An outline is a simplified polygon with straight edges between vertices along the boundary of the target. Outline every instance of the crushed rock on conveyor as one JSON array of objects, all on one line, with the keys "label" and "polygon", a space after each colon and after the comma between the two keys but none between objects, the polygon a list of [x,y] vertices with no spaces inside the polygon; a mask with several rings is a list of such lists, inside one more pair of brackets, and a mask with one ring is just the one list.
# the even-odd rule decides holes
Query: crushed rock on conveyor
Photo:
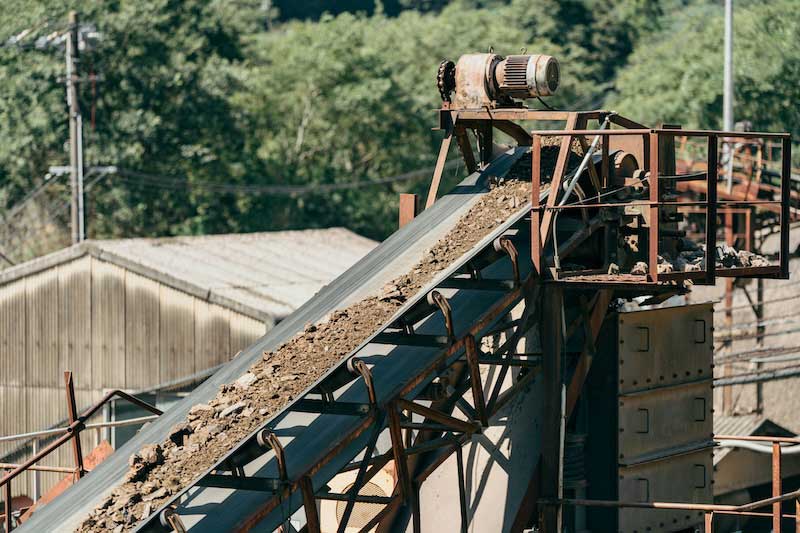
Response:
[{"label": "crushed rock on conveyor", "polygon": [[258,363],[233,383],[223,386],[215,398],[207,404],[194,405],[185,421],[173,427],[166,441],[146,446],[129,460],[130,467],[124,483],[114,489],[77,529],[82,532],[128,531],[207,470],[237,443],[250,434],[311,385],[329,369],[356,348],[436,275],[469,250],[484,237],[529,202],[531,189],[529,182],[506,181],[483,196],[444,238],[437,243],[411,271],[387,284],[379,294],[332,313],[318,324],[311,324],[273,352],[266,352]]},{"label": "crushed rock on conveyor", "polygon": [[[667,253],[658,256],[658,273],[704,271],[706,267],[705,255],[707,250],[705,244],[695,244],[687,239],[683,239],[683,250],[679,252],[675,260]],[[770,267],[770,261],[764,256],[745,250],[738,250],[726,244],[716,245],[715,256],[715,265],[717,269],[728,268]],[[643,261],[636,264],[632,273],[647,274],[647,265]]]}]

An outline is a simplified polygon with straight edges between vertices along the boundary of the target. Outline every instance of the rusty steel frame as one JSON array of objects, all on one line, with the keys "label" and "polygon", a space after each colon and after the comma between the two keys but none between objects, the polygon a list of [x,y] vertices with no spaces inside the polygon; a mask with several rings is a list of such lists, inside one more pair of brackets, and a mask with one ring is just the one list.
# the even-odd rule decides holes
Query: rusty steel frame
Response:
[{"label": "rusty steel frame", "polygon": [[399,214],[398,227],[401,228],[414,219],[420,213],[419,197],[417,194],[405,193],[401,193],[399,203]]},{"label": "rusty steel frame", "polygon": [[[437,168],[443,167],[452,132],[458,132],[457,138],[468,167],[477,168],[465,131],[470,128],[485,139],[487,127],[494,127],[509,134],[522,146],[532,146],[531,240],[532,260],[537,275],[544,276],[542,251],[548,241],[550,224],[556,208],[557,194],[550,195],[545,206],[539,207],[541,135],[564,135],[551,186],[559,191],[565,173],[568,150],[574,137],[581,139],[587,135],[640,135],[644,136],[645,164],[652,176],[649,203],[655,223],[651,227],[650,276],[643,285],[637,280],[632,284],[646,293],[651,283],[696,278],[712,284],[715,276],[733,275],[721,269],[716,273],[715,262],[707,255],[707,270],[700,275],[659,275],[655,267],[658,250],[658,215],[660,206],[676,204],[661,201],[658,191],[659,163],[659,141],[661,137],[685,134],[707,138],[710,170],[705,177],[707,184],[716,183],[717,140],[725,132],[650,129],[623,117],[612,116],[612,122],[629,130],[586,130],[586,121],[606,117],[608,112],[547,112],[522,109],[502,110],[442,110],[442,121],[451,127],[444,142]],[[563,304],[563,288],[547,283],[543,286],[544,306],[527,305],[517,331],[526,331],[537,321],[542,329],[543,349],[540,364],[547,390],[545,414],[549,414],[546,435],[559,435],[558,424],[572,415],[592,362],[595,343],[615,290],[625,281],[598,290],[591,304],[583,299],[580,306],[581,314],[577,321],[583,323],[584,346],[569,384],[566,388],[559,362],[562,343],[560,315]],[[547,464],[558,464],[561,442],[558,436],[543,444],[543,453],[548,459],[537,464],[525,497],[511,529],[517,532],[530,523],[538,508],[543,532],[558,531],[562,504],[570,502],[561,499],[557,469],[546,468]],[[390,530],[391,519],[405,500],[417,498],[419,484],[454,451],[458,454],[471,433],[463,426],[461,436],[451,438],[452,446],[440,441],[416,443],[417,449],[439,448],[438,458],[417,476],[409,472],[407,464],[400,468],[400,478],[394,498],[360,531],[367,531],[377,525],[382,532]],[[481,360],[474,335],[468,334],[463,338],[469,378],[462,390],[472,389],[474,423],[486,426],[507,395],[500,395],[499,385],[484,399],[478,366]],[[777,268],[736,269],[738,274],[760,277],[785,277],[788,273],[788,217],[781,220],[782,238],[781,266]],[[402,466],[409,450],[416,451],[407,434],[404,442],[400,434],[403,428],[396,402],[390,412],[394,460]],[[709,186],[706,201],[692,203],[706,208],[708,250],[716,250],[716,187]],[[525,135],[513,120],[560,120],[566,122],[565,130],[541,130]],[[781,202],[745,201],[725,202],[725,209],[729,205],[780,205],[782,212],[788,213],[788,181],[781,183]],[[606,185],[608,177],[609,159],[607,142],[603,142],[601,176],[592,175],[593,181]],[[784,146],[784,164],[789,155],[789,135],[750,133],[750,137],[779,138]],[[497,384],[501,383],[512,364],[512,353],[510,349],[496,362],[503,362]],[[435,201],[441,171],[436,171],[428,198],[428,207]],[[419,531],[418,502],[412,501],[413,531]],[[705,519],[710,528],[714,512],[722,514],[734,511],[717,506]],[[531,312],[535,306],[550,319],[545,321]],[[556,500],[538,499],[540,494],[558,496]],[[485,150],[481,150],[481,165],[487,163]],[[467,518],[466,511],[462,510],[462,531]],[[408,430],[425,426],[406,424]],[[513,337],[500,350],[512,345]],[[459,490],[463,502],[463,480]],[[747,509],[736,512],[756,514]],[[572,324],[567,336],[575,332]]]},{"label": "rusty steel frame", "polygon": [[[788,166],[791,156],[790,136],[786,134],[751,133],[740,136],[746,138],[777,139],[781,142],[783,167],[779,202],[746,198],[726,198],[720,204],[717,197],[717,148],[719,139],[730,137],[730,133],[702,130],[652,129],[620,116],[601,111],[587,113],[571,112],[543,112],[524,109],[455,111],[443,108],[441,122],[464,125],[479,132],[482,122],[511,134],[521,146],[531,145],[532,162],[531,221],[531,258],[536,273],[543,277],[551,276],[566,283],[580,283],[576,288],[599,289],[591,316],[584,301],[581,306],[586,342],[566,395],[566,405],[561,405],[562,373],[557,355],[562,342],[560,327],[552,321],[542,332],[543,346],[542,366],[547,390],[545,396],[545,436],[543,443],[543,457],[536,467],[523,502],[537,502],[539,494],[551,496],[560,490],[550,465],[556,465],[560,459],[559,439],[546,437],[559,434],[557,425],[562,416],[568,419],[574,409],[592,360],[595,339],[614,289],[624,285],[646,292],[651,284],[677,284],[690,279],[705,284],[713,284],[716,277],[788,277],[788,236],[790,181]],[[583,209],[611,206],[604,202],[573,206],[558,206],[559,194],[550,194],[544,206],[540,206],[542,136],[563,136],[550,187],[550,191],[560,191],[572,142],[576,137],[586,151],[586,136],[601,135],[601,175],[597,176],[593,165],[590,170],[592,180],[604,193],[607,186],[610,166],[608,140],[611,135],[641,136],[643,140],[644,167],[649,173],[649,201],[643,203],[650,208],[648,275],[643,277],[577,276],[571,279],[562,277],[552,269],[547,269],[543,252],[549,242],[552,218],[559,209]],[[781,214],[781,253],[779,266],[732,269],[716,268],[717,205],[722,211],[759,206],[779,210]],[[663,206],[704,208],[706,216],[706,269],[700,272],[659,274],[658,270],[660,210]],[[673,139],[679,135],[706,138],[708,167],[704,177],[706,197],[704,202],[663,202],[660,193],[659,147],[663,138]],[[558,120],[566,122],[563,130],[535,130],[530,132],[530,141],[508,127],[516,120]],[[539,507],[542,531],[560,531],[560,504]],[[517,531],[530,524],[537,507],[535,503],[519,510],[511,529]],[[587,130],[588,119],[601,121],[607,116],[623,130]],[[563,299],[560,289],[544,288],[552,305],[545,312],[552,318]]]},{"label": "rusty steel frame", "polygon": [[[762,171],[767,164],[775,164],[772,155],[776,150],[783,150],[785,138],[761,140],[757,138],[729,137],[723,137],[723,143],[742,143],[749,147],[755,147],[758,151],[755,164],[750,161],[750,167],[738,173],[737,179],[742,183],[733,186],[730,191],[723,187],[718,193],[729,199],[738,198],[744,200],[758,197],[760,192],[772,193],[780,192],[779,188],[762,181]],[[679,183],[679,190],[688,193],[706,193],[703,184]],[[682,167],[689,171],[704,170],[705,166],[702,161],[699,162],[693,159],[681,159]],[[781,154],[780,164],[782,175],[800,174],[800,170],[786,166]],[[800,200],[800,191],[790,190],[790,198],[796,205]],[[790,212],[791,220],[796,221],[800,216],[800,211],[795,207]],[[685,136],[681,141],[681,146],[685,147],[690,140]],[[720,166],[718,170],[727,171],[724,166]],[[763,152],[764,147],[767,147],[766,158]]]},{"label": "rusty steel frame", "polygon": [[[62,434],[42,450],[23,463],[11,465],[0,465],[0,468],[11,467],[9,472],[0,479],[0,486],[4,491],[4,513],[5,531],[9,532],[13,529],[11,507],[11,481],[28,470],[38,470],[70,473],[80,478],[87,472],[84,466],[83,457],[80,441],[80,434],[86,427],[86,421],[107,403],[116,397],[123,399],[156,415],[161,415],[162,411],[150,404],[121,390],[113,390],[109,392],[98,402],[79,414],[76,405],[74,388],[73,375],[71,371],[65,371],[64,376],[67,407],[70,422]],[[72,445],[75,467],[72,469],[35,465],[40,461],[63,445],[71,441]]]},{"label": "rusty steel frame", "polygon": [[[391,324],[407,331],[403,333],[376,332],[373,343],[439,345],[440,350],[419,373],[380,402],[375,401],[369,368],[357,359],[357,349],[348,357],[345,366],[352,372],[352,380],[363,381],[368,390],[371,401],[367,410],[354,410],[350,414],[361,417],[361,422],[338,442],[333,443],[320,459],[306,469],[279,480],[256,478],[261,486],[240,476],[220,475],[215,472],[231,470],[238,453],[250,460],[269,451],[254,452],[248,445],[251,438],[246,439],[195,481],[191,486],[212,486],[265,491],[272,495],[237,524],[233,531],[249,531],[293,493],[300,491],[307,519],[307,533],[317,533],[320,527],[315,500],[333,499],[347,502],[346,517],[356,502],[380,503],[386,505],[361,531],[368,531],[376,526],[383,532],[398,518],[397,512],[404,506],[410,510],[413,530],[420,531],[419,486],[449,455],[456,454],[463,530],[467,527],[467,515],[463,460],[460,447],[483,426],[538,374],[536,360],[526,363],[515,350],[517,343],[534,324],[537,317],[533,311],[538,305],[538,277],[532,274],[520,280],[519,254],[511,238],[499,237],[475,252],[475,257],[486,252],[489,258],[482,269],[504,258],[511,262],[511,280],[483,280],[480,276],[465,278],[459,268],[436,286],[499,292],[498,298],[492,306],[478,314],[464,332],[456,336],[449,301],[434,287],[406,312],[413,316],[406,325],[402,317],[393,320]],[[340,472],[357,470],[357,477],[347,494],[333,494],[314,487],[311,479],[320,469],[365,432],[372,432],[366,446]],[[370,498],[358,494],[362,487],[389,461],[394,462],[398,478],[394,493],[388,498]],[[426,406],[409,396],[420,384],[454,373],[457,377],[451,394]],[[522,299],[527,302],[522,318],[505,328],[506,341],[490,353],[483,352],[478,339],[501,331],[492,326]],[[428,306],[421,312],[426,316],[438,312],[447,334],[440,336],[416,335],[410,325],[419,321],[419,306],[423,304]],[[138,531],[165,531],[160,515],[178,503],[188,486],[138,526]],[[501,370],[489,398],[483,397],[484,384],[479,371],[479,365],[493,365]],[[500,385],[510,369],[520,365],[528,367],[527,374],[506,390],[501,390]],[[388,429],[391,440],[391,451],[374,457],[377,436]],[[319,405],[300,400],[303,412],[323,412]],[[466,421],[454,416],[452,412],[457,405],[468,415]],[[467,392],[472,394],[474,407],[464,403]],[[516,226],[521,227],[527,222],[520,216]],[[322,390],[324,381],[308,391]],[[346,527],[346,520],[341,520],[340,531]]]},{"label": "rusty steel frame", "polygon": [[[703,284],[713,284],[716,277],[751,277],[787,279],[789,274],[789,212],[790,174],[785,174],[780,186],[780,200],[749,200],[745,199],[717,200],[717,149],[718,139],[730,133],[698,130],[656,129],[596,130],[568,128],[564,130],[533,130],[532,135],[532,196],[538,197],[541,186],[541,145],[540,136],[560,136],[564,138],[550,186],[551,190],[560,190],[564,171],[562,163],[574,137],[599,136],[605,139],[617,135],[641,136],[646,154],[645,170],[649,171],[648,184],[650,201],[642,201],[619,203],[584,203],[560,206],[556,205],[558,195],[550,194],[546,204],[532,218],[532,224],[540,229],[540,236],[532,236],[532,249],[538,252],[539,257],[533,260],[538,272],[543,276],[547,274],[541,255],[549,237],[550,231],[550,221],[555,212],[566,209],[588,209],[611,206],[642,205],[649,206],[650,214],[648,248],[648,274],[637,278],[633,276],[630,282],[644,284],[663,282],[680,282],[690,279]],[[718,205],[724,210],[729,206],[760,206],[781,211],[780,230],[781,235],[780,264],[763,267],[735,268],[717,268],[712,254],[716,248],[717,220]],[[664,206],[706,208],[706,269],[698,272],[681,272],[659,273],[657,269],[659,250],[658,246],[660,234],[659,226],[660,210]],[[659,193],[659,141],[663,138],[672,138],[679,135],[703,137],[707,139],[708,169],[704,178],[706,197],[704,201],[686,201],[664,202]],[[791,137],[787,134],[747,133],[750,138],[779,138],[784,146],[783,159],[786,173],[791,157]],[[570,280],[550,269],[554,279]]]},{"label": "rusty steel frame", "polygon": [[[771,475],[772,497],[740,505],[706,504],[674,502],[637,502],[617,500],[561,499],[540,499],[540,503],[547,505],[565,505],[591,507],[634,508],[647,509],[703,511],[704,515],[704,533],[713,533],[713,515],[727,515],[772,518],[772,533],[781,533],[783,518],[795,519],[795,533],[800,533],[800,490],[782,494],[781,444],[800,444],[800,438],[784,437],[714,435],[714,441],[731,440],[761,442],[768,442],[772,444],[771,463]],[[795,500],[795,514],[785,514],[782,510],[782,502]],[[755,512],[755,510],[770,506],[771,512]]]},{"label": "rusty steel frame", "polygon": [[[610,303],[615,295],[613,290],[603,289],[596,292],[590,310],[587,302],[581,301],[581,313],[577,319],[574,328],[568,328],[566,338],[562,339],[560,323],[550,322],[551,329],[555,327],[555,331],[542,331],[543,335],[558,336],[560,345],[567,343],[570,337],[576,333],[578,325],[583,325],[584,345],[566,389],[563,411],[560,405],[558,410],[568,422],[574,412],[577,401],[591,367],[596,343]],[[533,522],[536,517],[545,532],[552,531],[553,522],[558,522],[560,505],[554,501],[551,505],[540,505],[542,486],[544,482],[543,469],[545,463],[557,461],[559,457],[552,455],[546,458],[544,447],[535,467],[522,501],[522,505],[515,516],[511,526],[511,532],[520,532]],[[561,378],[555,383],[549,383],[550,395],[544,399],[549,406],[561,399]],[[551,359],[561,354],[553,353],[553,346],[548,354]],[[561,309],[557,311],[560,318]],[[545,514],[548,509],[550,514]],[[554,454],[560,452],[555,450]]]},{"label": "rusty steel frame", "polygon": [[[318,533],[320,525],[315,500],[347,501],[346,519],[358,501],[385,505],[360,531],[365,532],[377,527],[379,532],[388,532],[401,519],[404,506],[410,514],[413,531],[420,532],[419,487],[450,456],[456,455],[462,530],[468,527],[462,446],[538,374],[544,377],[547,428],[555,429],[572,415],[592,363],[596,340],[616,290],[648,294],[679,290],[674,282],[682,278],[651,272],[651,279],[605,281],[607,285],[583,276],[570,280],[547,280],[542,252],[547,242],[559,195],[553,193],[545,206],[539,206],[541,136],[564,135],[551,187],[557,191],[565,175],[572,138],[590,135],[636,135],[644,137],[645,163],[657,185],[659,138],[686,134],[707,137],[711,156],[715,157],[717,138],[725,132],[652,129],[607,111],[569,112],[520,109],[440,110],[440,127],[446,131],[426,201],[426,208],[435,202],[450,146],[454,136],[470,173],[487,162],[492,127],[509,134],[522,145],[532,147],[531,243],[533,272],[521,281],[518,255],[511,241],[490,243],[484,248],[512,261],[515,279],[501,280],[456,277],[457,270],[435,287],[501,291],[497,301],[474,317],[466,330],[456,335],[447,298],[433,288],[405,312],[417,317],[404,323],[402,316],[380,330],[364,343],[437,347],[438,351],[415,376],[392,390],[383,401],[377,402],[368,366],[356,360],[357,348],[343,362],[352,375],[346,383],[361,380],[369,393],[370,404],[346,405],[342,402],[304,399],[289,405],[286,410],[322,414],[326,408],[359,417],[358,423],[305,468],[279,478],[246,478],[240,466],[234,475],[221,475],[216,472],[233,471],[238,457],[251,459],[281,449],[279,445],[253,447],[253,443],[271,421],[267,422],[139,525],[138,531],[166,531],[165,523],[181,523],[175,506],[192,486],[214,486],[267,492],[270,496],[239,521],[232,531],[249,531],[294,493],[301,495],[309,533]],[[556,436],[543,445],[546,461],[541,456],[511,530],[520,532],[539,512],[547,533],[557,529],[562,506],[578,500],[562,500],[558,483],[560,467],[550,468],[546,465],[559,462],[562,444],[558,431],[547,431]],[[366,443],[339,472],[357,471],[356,480],[346,494],[329,493],[313,486],[313,476],[362,436],[368,436]],[[391,496],[377,498],[358,494],[363,486],[389,462],[394,462],[398,480]],[[580,300],[580,315],[561,336],[564,290],[587,289],[596,291],[592,298]],[[427,406],[418,403],[419,386],[447,375],[453,379],[451,392]],[[568,384],[560,364],[562,348],[572,335],[580,334],[585,341]],[[446,335],[417,335],[412,329],[420,314],[440,313]],[[542,354],[515,354],[518,341],[538,323],[544,340]],[[563,121],[566,129],[525,131],[514,120]],[[479,347],[481,337],[506,330],[506,341],[487,354]],[[499,366],[493,389],[485,396],[479,365]],[[524,299],[523,316],[510,326],[494,327],[496,322]],[[528,372],[507,390],[501,388],[508,371],[527,362]],[[706,201],[694,203],[708,208],[709,227],[716,229],[715,186]],[[588,121],[608,118],[624,130],[586,130]],[[375,456],[377,436],[388,429],[392,449]],[[608,147],[602,149],[602,174],[593,178],[605,186],[608,176]],[[470,129],[481,139],[477,162],[467,133]],[[662,204],[655,186],[647,203],[656,214]],[[323,390],[324,380],[337,376],[338,366],[309,390]],[[708,261],[709,269],[699,277],[714,281],[714,261]],[[785,147],[789,135],[749,134],[782,139]],[[466,417],[465,421],[452,415],[457,406]],[[781,200],[788,200],[788,187],[781,187]],[[709,171],[705,181],[716,181],[715,172]],[[767,271],[755,269],[751,274],[764,277]],[[781,267],[772,275],[787,272],[783,265],[783,253]],[[384,331],[400,325],[400,333]],[[339,531],[346,529],[348,520],[341,521]],[[467,404],[465,395],[470,393],[473,405]]]},{"label": "rusty steel frame", "polygon": [[[474,400],[477,405],[475,420],[471,422],[464,422],[449,415],[448,410],[438,411],[400,398],[393,403],[393,409],[389,411],[390,421],[389,427],[392,434],[392,452],[399,476],[398,485],[399,489],[385,509],[360,530],[365,532],[377,525],[383,528],[388,528],[394,517],[393,513],[405,504],[410,504],[414,531],[420,531],[420,518],[417,498],[419,487],[434,470],[430,469],[412,474],[409,463],[413,460],[415,455],[425,452],[432,452],[438,455],[435,463],[440,464],[452,454],[456,453],[459,476],[459,494],[462,518],[461,531],[467,530],[463,470],[463,460],[458,460],[462,444],[486,421],[505,405],[510,396],[504,396],[495,401],[493,408],[483,407],[479,400]],[[408,422],[402,423],[399,414],[401,410],[415,413],[429,420],[449,428],[450,436],[438,437],[443,428],[429,425],[430,430],[424,431],[426,422],[415,426]],[[468,390],[483,390],[480,374],[470,370],[469,377],[457,391],[462,394]],[[468,332],[463,339],[467,362],[475,361],[478,351],[474,335]],[[406,447],[405,442],[414,429],[420,430],[412,446]],[[442,375],[454,365],[439,369]],[[406,428],[406,440],[399,434]],[[508,367],[499,362],[502,370]],[[502,348],[494,355],[502,355]],[[522,323],[516,331],[526,326]],[[517,383],[517,390],[521,390],[521,385]],[[510,350],[510,344],[504,348]],[[391,423],[392,417],[397,421]],[[483,415],[478,414],[483,410]]]},{"label": "rusty steel frame", "polygon": [[[513,122],[521,120],[550,121],[566,121],[566,129],[573,129],[586,121],[603,117],[610,113],[603,111],[568,112],[562,111],[542,111],[523,108],[516,109],[452,110],[445,107],[439,111],[439,128],[445,132],[430,185],[425,207],[431,207],[436,199],[450,146],[454,135],[468,172],[472,173],[487,164],[491,153],[492,128],[496,128],[512,137],[521,146],[530,146],[533,140],[532,136],[525,128]],[[480,160],[476,162],[468,134],[469,130],[474,130],[476,137],[483,138]],[[566,162],[567,155],[565,153],[562,168]]]}]

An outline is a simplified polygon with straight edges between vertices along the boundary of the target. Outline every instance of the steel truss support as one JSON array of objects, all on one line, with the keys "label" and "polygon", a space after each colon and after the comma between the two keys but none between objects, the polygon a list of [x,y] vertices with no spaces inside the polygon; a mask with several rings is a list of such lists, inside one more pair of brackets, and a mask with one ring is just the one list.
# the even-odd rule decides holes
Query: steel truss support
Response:
[{"label": "steel truss support", "polygon": [[[347,503],[341,519],[339,528],[337,533],[344,533],[351,516],[356,501],[359,496],[359,492],[368,479],[367,477],[369,463],[366,461],[362,461],[357,473],[353,486],[347,496]],[[379,420],[374,427],[368,443],[364,452],[364,458],[367,459],[373,455],[377,441],[383,426],[382,420]],[[390,411],[390,424],[392,424],[391,415]]]},{"label": "steel truss support", "polygon": [[[582,324],[584,343],[583,349],[579,355],[565,394],[563,410],[563,423],[568,422],[575,409],[579,397],[591,366],[596,342],[613,296],[613,290],[601,290],[596,293],[591,304],[587,304],[584,298],[581,302],[581,312],[577,319],[566,328],[566,339],[570,338]],[[542,495],[544,462],[546,459],[543,453],[533,472],[521,506],[518,511],[510,529],[514,533],[520,532],[527,528],[541,512],[538,502]],[[557,315],[559,323],[548,327],[562,330],[560,309]],[[558,519],[558,513],[551,510],[547,520]],[[548,393],[555,396],[555,387],[552,382],[548,388]],[[549,533],[556,530],[543,528],[543,533]],[[546,305],[552,306],[556,303],[546,301]],[[547,373],[555,373],[551,366]],[[552,524],[541,524],[546,527]],[[561,398],[560,390],[557,397]],[[551,419],[550,424],[556,424]],[[561,425],[559,420],[559,435]]]},{"label": "steel truss support", "polygon": [[[473,407],[471,420],[467,422],[448,414],[456,404],[461,405],[464,393],[472,392],[473,404],[480,406],[478,389],[482,392],[484,386],[475,363],[477,359],[491,359],[488,364],[500,366],[502,371],[507,372],[514,362],[511,357],[519,341],[535,322],[537,315],[533,311],[535,300],[533,292],[527,297],[528,307],[507,340],[491,354],[481,353],[474,335],[466,335],[463,339],[467,364],[462,364],[460,382],[450,397],[433,403],[430,408],[404,399],[396,401],[398,426],[392,439],[395,461],[403,461],[405,467],[398,468],[399,476],[398,487],[390,504],[361,530],[365,532],[378,525],[378,531],[391,531],[401,516],[400,512],[405,502],[402,496],[402,486],[406,485],[411,498],[408,502],[413,527],[419,527],[418,503],[417,498],[420,485],[452,454],[456,455],[462,523],[461,530],[466,531],[469,521],[464,483],[462,447],[483,424],[480,414],[480,407]],[[492,408],[483,406],[486,421],[494,415],[518,392],[528,385],[536,373],[532,372],[500,395],[498,386]],[[424,422],[416,424],[402,421],[401,411],[414,413],[424,418]],[[405,445],[408,440],[397,434],[398,430],[418,431],[410,447]],[[408,471],[409,481],[403,481],[405,471]],[[446,374],[448,369],[442,369],[440,375]],[[459,364],[459,359],[451,368]]]},{"label": "steel truss support", "polygon": [[[542,478],[541,495],[546,498],[562,498],[563,437],[564,429],[564,400],[563,367],[562,363],[564,342],[563,318],[564,314],[564,296],[562,287],[552,283],[545,285],[543,290],[542,307],[542,318],[540,324],[540,336],[543,354],[542,369],[544,396],[542,435]],[[541,512],[541,525],[544,532],[551,533],[561,532],[562,527],[562,505],[546,505]]]},{"label": "steel truss support", "polygon": [[[483,418],[488,426],[489,421],[517,393],[527,387],[537,372],[531,371],[508,389],[501,393],[501,386],[510,367],[514,365],[514,358],[517,345],[522,338],[533,326],[538,318],[536,311],[538,287],[529,285],[530,279],[524,285],[531,287],[524,293],[525,309],[521,318],[515,322],[505,341],[489,355],[481,351],[479,340],[468,334],[463,338],[466,364],[460,360],[452,366],[460,365],[459,383],[450,397],[434,403],[429,409],[406,401],[401,402],[402,406],[413,410],[427,421],[453,425],[449,434],[434,430],[418,431],[412,447],[406,449],[406,453],[414,456],[409,458],[409,466],[415,486],[419,486],[442,464],[452,455],[456,453],[456,467],[459,478],[458,485],[462,519],[461,530],[466,532],[469,519],[464,485],[462,447],[483,424]],[[485,385],[480,377],[479,364],[487,364],[500,367],[499,375],[496,379],[491,404],[483,406],[483,416],[480,415],[482,394]],[[385,510],[385,516],[370,524],[380,526],[378,531],[382,533],[394,530],[402,519],[400,502],[397,498]],[[469,413],[470,422],[466,423],[446,414],[457,405],[466,407],[465,411]],[[471,392],[474,408],[465,402],[463,396],[467,392]],[[423,461],[423,452],[427,454]]]},{"label": "steel truss support", "polygon": [[[416,531],[421,527],[418,494],[422,482],[452,454],[456,454],[463,531],[468,526],[462,445],[491,420],[492,416],[536,376],[537,355],[518,354],[517,343],[536,321],[537,278],[527,273],[524,280],[515,242],[526,241],[528,224],[522,211],[508,228],[508,236],[486,241],[428,291],[407,303],[402,314],[371,337],[367,343],[400,346],[405,344],[435,348],[421,370],[389,395],[380,396],[373,383],[371,368],[357,350],[286,409],[297,412],[345,415],[360,420],[306,469],[287,471],[284,453],[268,424],[231,450],[227,457],[200,477],[192,486],[216,486],[265,492],[269,496],[232,530],[249,531],[296,493],[307,515],[307,531],[312,533],[320,526],[315,504],[318,498],[348,502],[340,527],[343,532],[357,502],[385,505],[361,531],[368,531],[376,526],[386,532],[401,515],[410,516]],[[363,435],[368,435],[365,446],[337,472],[357,471],[355,482],[345,495],[330,492],[316,476],[324,465],[341,454]],[[450,302],[438,289],[463,282],[458,291],[493,291],[492,304],[466,319],[459,315],[461,327],[457,332]],[[489,399],[481,397],[488,384],[481,382],[480,365],[498,366],[504,378],[511,367],[526,367],[522,378],[504,392],[496,385]],[[392,461],[399,479],[391,498],[375,498],[360,494],[366,483]],[[273,450],[282,476],[276,479],[243,476],[245,466]],[[355,380],[365,385],[368,403],[337,400],[338,392]],[[444,331],[423,335],[414,332],[414,325],[437,313]],[[483,279],[483,270],[504,260],[508,279]],[[505,343],[487,353],[481,349],[482,337],[505,334]],[[523,299],[527,305],[522,317],[498,327],[498,323]],[[376,453],[377,438],[388,430],[392,447],[387,453]],[[139,526],[139,531],[167,531],[151,517]],[[178,508],[189,486],[158,510]],[[425,391],[438,384],[438,393],[423,401]]]}]

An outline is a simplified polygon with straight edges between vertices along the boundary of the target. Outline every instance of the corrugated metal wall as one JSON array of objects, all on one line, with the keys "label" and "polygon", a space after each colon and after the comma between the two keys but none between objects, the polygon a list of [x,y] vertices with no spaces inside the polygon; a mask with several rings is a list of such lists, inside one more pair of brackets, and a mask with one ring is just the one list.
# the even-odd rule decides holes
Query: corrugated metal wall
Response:
[{"label": "corrugated metal wall", "polygon": [[[79,410],[98,401],[107,389],[118,388],[133,390],[150,387],[187,376],[222,363],[263,335],[267,329],[263,322],[200,299],[94,257],[86,256],[14,281],[0,288],[0,436],[46,429],[67,417],[63,370],[73,370]],[[60,450],[42,464],[72,466],[72,450],[64,445]],[[32,494],[32,474],[13,484],[14,494]],[[85,455],[98,444],[99,433],[86,431],[82,438]],[[42,493],[60,478],[61,474],[41,473]],[[0,456],[8,454],[20,444],[0,444]]]}]

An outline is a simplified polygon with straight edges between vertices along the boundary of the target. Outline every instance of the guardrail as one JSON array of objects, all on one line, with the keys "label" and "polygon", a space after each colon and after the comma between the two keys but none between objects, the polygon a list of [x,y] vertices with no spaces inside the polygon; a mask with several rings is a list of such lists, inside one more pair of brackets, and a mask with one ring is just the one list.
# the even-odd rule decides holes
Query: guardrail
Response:
[{"label": "guardrail", "polygon": [[[104,405],[116,397],[122,398],[139,407],[156,415],[161,415],[162,411],[154,406],[120,390],[114,390],[109,392],[97,403],[85,410],[82,414],[78,414],[76,405],[72,371],[65,371],[64,375],[66,391],[66,398],[70,424],[66,427],[37,433],[49,435],[60,434],[55,440],[22,464],[0,464],[1,469],[11,470],[0,479],[0,487],[3,491],[4,505],[3,521],[6,533],[10,532],[14,528],[12,506],[11,481],[28,470],[48,471],[74,474],[78,479],[88,472],[84,466],[80,438],[80,434],[83,430],[102,426],[108,424],[97,424],[87,425],[86,421],[99,411]],[[36,464],[63,445],[70,441],[72,442],[73,453],[75,468],[42,466]],[[17,435],[3,440],[16,440],[23,437]]]},{"label": "guardrail", "polygon": [[[704,533],[713,533],[714,515],[730,515],[772,518],[772,533],[781,533],[782,519],[794,519],[796,533],[800,533],[800,490],[782,493],[781,461],[781,444],[791,444],[800,445],[800,438],[760,436],[741,436],[715,435],[714,441],[770,442],[772,446],[772,497],[740,505],[703,504],[674,502],[645,502],[581,499],[538,500],[541,505],[566,505],[592,507],[634,508],[647,509],[700,511],[704,513]],[[782,502],[795,500],[795,514],[782,514]],[[769,506],[773,507],[770,513],[755,511]]]},{"label": "guardrail", "polygon": [[[532,232],[533,260],[538,272],[549,268],[554,278],[566,281],[576,277],[583,281],[626,283],[636,284],[690,280],[703,284],[713,284],[716,276],[729,277],[789,278],[789,223],[793,213],[790,206],[791,138],[789,134],[775,133],[663,129],[596,129],[532,130]],[[607,224],[598,213],[598,208],[617,208],[637,210],[648,222],[641,232],[642,242],[646,242],[647,273],[614,275],[601,271],[568,271],[559,267],[557,259],[560,248],[554,245],[551,257],[545,257],[544,248],[555,229],[555,220],[560,213],[570,210],[597,215],[591,220],[584,214],[585,231],[593,232]],[[737,191],[719,193],[718,158],[719,143],[731,138],[776,140],[782,147],[780,186],[774,187],[770,198],[759,198],[748,192],[743,196]],[[777,264],[759,266],[717,267],[716,253],[718,230],[734,212],[745,208],[770,212],[778,217],[780,232],[780,252]],[[566,175],[568,156],[561,153],[550,184],[546,202],[540,206],[539,200],[542,189],[541,162],[543,137],[568,137],[579,140],[586,150],[601,151],[600,173],[596,171],[593,163],[587,167],[599,193],[576,199],[569,198],[585,163],[571,176]],[[701,267],[686,271],[663,271],[659,270],[660,242],[670,231],[675,232],[665,220],[671,216],[677,220],[680,209],[690,213],[704,212],[706,216],[703,233],[705,244],[704,260]],[[612,185],[609,139],[618,137],[633,138],[641,147],[641,172],[637,179],[616,187]],[[706,172],[679,174],[665,163],[667,152],[660,154],[664,146],[673,146],[677,136],[706,139]],[[704,199],[683,202],[677,198],[678,185],[687,185]],[[641,186],[640,198],[624,199],[607,198],[625,190],[631,190],[634,185]],[[727,215],[720,226],[718,214]],[[552,194],[566,187],[568,193]]]}]

